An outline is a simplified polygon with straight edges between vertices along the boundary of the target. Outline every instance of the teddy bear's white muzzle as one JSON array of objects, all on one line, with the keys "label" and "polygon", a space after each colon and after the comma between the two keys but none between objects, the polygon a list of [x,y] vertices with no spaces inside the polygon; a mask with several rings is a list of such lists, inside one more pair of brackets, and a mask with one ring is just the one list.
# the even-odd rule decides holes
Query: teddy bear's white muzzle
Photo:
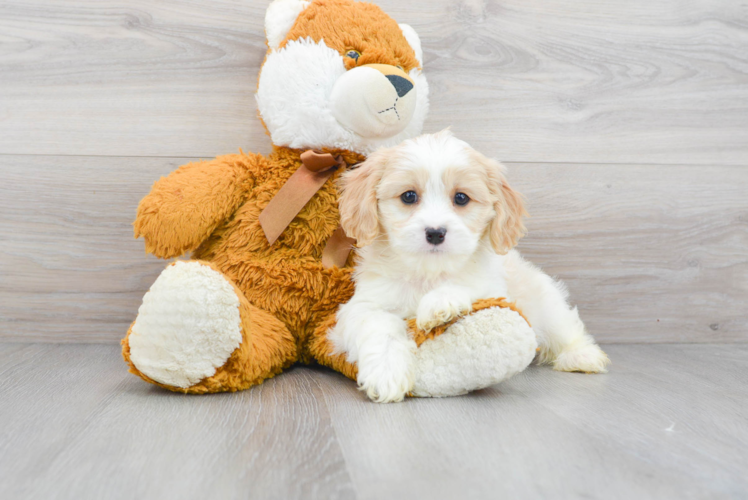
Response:
[{"label": "teddy bear's white muzzle", "polygon": [[354,68],[348,71],[337,80],[333,88],[330,99],[333,116],[343,126],[362,137],[369,138],[387,138],[402,132],[408,125],[415,111],[417,91],[412,79],[403,71],[391,65],[371,64]]}]

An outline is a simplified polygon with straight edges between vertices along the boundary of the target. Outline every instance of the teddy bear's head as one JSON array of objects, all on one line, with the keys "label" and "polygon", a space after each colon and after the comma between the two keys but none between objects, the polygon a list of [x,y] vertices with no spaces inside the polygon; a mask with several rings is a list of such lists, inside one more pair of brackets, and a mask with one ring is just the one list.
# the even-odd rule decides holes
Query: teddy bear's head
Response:
[{"label": "teddy bear's head", "polygon": [[428,108],[428,85],[422,71],[422,53],[418,36],[410,26],[396,22],[375,5],[351,0],[274,0],[267,9],[265,24],[268,52],[259,77],[257,99],[260,116],[267,128],[274,144],[296,148],[341,148],[367,154],[381,146],[390,146],[420,134]]}]

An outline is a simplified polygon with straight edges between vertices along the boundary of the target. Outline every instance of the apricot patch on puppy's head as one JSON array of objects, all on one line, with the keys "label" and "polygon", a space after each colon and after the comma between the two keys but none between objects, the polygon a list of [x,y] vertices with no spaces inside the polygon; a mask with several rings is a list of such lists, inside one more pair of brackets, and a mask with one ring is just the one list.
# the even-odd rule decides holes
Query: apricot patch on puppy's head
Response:
[{"label": "apricot patch on puppy's head", "polygon": [[317,42],[324,40],[325,45],[336,50],[344,57],[346,69],[371,63],[388,64],[401,67],[406,73],[420,66],[414,50],[409,44],[398,23],[386,14],[376,5],[365,2],[356,2],[349,0],[315,0],[302,11],[280,47],[284,46],[289,41],[308,37]]}]

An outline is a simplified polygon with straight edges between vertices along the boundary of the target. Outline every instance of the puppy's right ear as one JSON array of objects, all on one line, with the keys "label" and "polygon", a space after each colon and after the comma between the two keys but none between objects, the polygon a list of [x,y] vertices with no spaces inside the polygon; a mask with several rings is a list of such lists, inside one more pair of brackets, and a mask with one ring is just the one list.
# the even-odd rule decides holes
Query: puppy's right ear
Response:
[{"label": "puppy's right ear", "polygon": [[526,231],[522,218],[527,215],[522,196],[510,187],[504,175],[504,167],[500,163],[481,154],[471,149],[470,155],[474,163],[483,167],[487,175],[489,189],[494,198],[494,204],[495,216],[490,225],[490,241],[496,253],[504,255],[516,245],[519,239],[523,237]]},{"label": "puppy's right ear", "polygon": [[356,168],[345,172],[340,179],[341,192],[339,206],[341,225],[347,235],[357,240],[357,246],[361,247],[372,243],[379,234],[379,223],[376,190],[387,162],[388,155],[386,150],[381,150],[374,153]]}]

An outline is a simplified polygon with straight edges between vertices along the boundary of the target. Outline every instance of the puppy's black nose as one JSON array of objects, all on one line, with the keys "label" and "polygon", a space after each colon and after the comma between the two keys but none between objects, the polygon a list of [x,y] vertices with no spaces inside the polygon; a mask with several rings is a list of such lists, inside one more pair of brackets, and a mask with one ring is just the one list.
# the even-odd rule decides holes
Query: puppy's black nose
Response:
[{"label": "puppy's black nose", "polygon": [[397,93],[398,97],[402,97],[408,93],[413,87],[412,83],[406,79],[400,76],[396,75],[386,75],[386,77],[391,83],[395,89]]},{"label": "puppy's black nose", "polygon": [[447,232],[446,228],[427,228],[425,232],[426,232],[426,239],[429,243],[434,245],[438,245],[444,242],[446,233]]}]

